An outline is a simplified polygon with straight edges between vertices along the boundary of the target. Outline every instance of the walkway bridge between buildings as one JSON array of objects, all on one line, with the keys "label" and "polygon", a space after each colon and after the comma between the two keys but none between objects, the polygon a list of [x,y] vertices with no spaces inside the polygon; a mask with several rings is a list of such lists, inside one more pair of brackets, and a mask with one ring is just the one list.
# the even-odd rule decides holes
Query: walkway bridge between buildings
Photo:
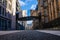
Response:
[{"label": "walkway bridge between buildings", "polygon": [[[60,17],[58,18],[53,20],[47,23],[42,24],[43,28],[48,28],[59,27],[60,29]],[[39,20],[37,21],[41,22],[41,17],[37,16],[26,16],[28,17],[24,17],[18,18],[18,21],[26,21],[35,20]]]},{"label": "walkway bridge between buildings", "polygon": [[40,18],[37,16],[27,16],[25,17],[21,17],[17,19],[20,21],[29,21],[35,19],[35,20]]}]

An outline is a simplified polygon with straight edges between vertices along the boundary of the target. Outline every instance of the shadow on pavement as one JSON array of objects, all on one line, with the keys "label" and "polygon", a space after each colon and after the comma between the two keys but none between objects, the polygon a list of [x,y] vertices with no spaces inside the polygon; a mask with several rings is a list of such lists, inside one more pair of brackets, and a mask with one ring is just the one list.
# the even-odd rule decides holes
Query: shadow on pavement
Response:
[{"label": "shadow on pavement", "polygon": [[33,30],[24,30],[26,31],[22,31],[14,33],[3,35],[0,36],[0,40],[60,40],[60,36],[54,35],[53,34],[45,33]]}]

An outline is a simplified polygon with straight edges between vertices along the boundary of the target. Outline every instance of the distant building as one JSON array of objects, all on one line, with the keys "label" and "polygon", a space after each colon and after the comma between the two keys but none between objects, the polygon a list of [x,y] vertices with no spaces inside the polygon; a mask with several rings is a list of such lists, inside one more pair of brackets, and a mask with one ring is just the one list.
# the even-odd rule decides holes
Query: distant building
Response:
[{"label": "distant building", "polygon": [[27,10],[22,10],[22,14],[24,18],[25,17],[27,16]]},{"label": "distant building", "polygon": [[26,30],[32,30],[32,24],[27,24]]},{"label": "distant building", "polygon": [[26,28],[22,25],[24,24],[23,21],[19,21],[18,18],[22,17],[21,13],[22,15],[22,11],[21,11],[17,13],[16,16],[16,29],[19,30],[24,30]]},{"label": "distant building", "polygon": [[[27,11],[26,10],[22,10],[22,15],[23,17],[27,17]],[[27,25],[27,21],[23,21],[23,25],[25,28],[26,30]]]},{"label": "distant building", "polygon": [[17,28],[16,27],[16,0],[0,0],[0,30],[9,30]]},{"label": "distant building", "polygon": [[18,18],[25,17],[27,16],[26,12],[27,14],[26,10],[18,10],[19,9],[21,8],[18,8],[17,11],[18,9],[16,17],[17,21],[17,27],[16,25],[17,30],[22,30],[26,29],[27,23],[27,21],[19,21]]},{"label": "distant building", "polygon": [[[32,29],[35,29],[39,27],[39,23],[38,19],[33,19],[32,25]],[[30,13],[31,11],[31,16],[36,16],[37,18],[38,15],[37,10],[31,10]]]},{"label": "distant building", "polygon": [[16,29],[19,30],[24,30],[26,28],[22,25],[24,24],[23,21],[20,21],[17,19],[23,17],[22,12],[22,10],[20,8],[20,4],[18,0],[16,2]]}]

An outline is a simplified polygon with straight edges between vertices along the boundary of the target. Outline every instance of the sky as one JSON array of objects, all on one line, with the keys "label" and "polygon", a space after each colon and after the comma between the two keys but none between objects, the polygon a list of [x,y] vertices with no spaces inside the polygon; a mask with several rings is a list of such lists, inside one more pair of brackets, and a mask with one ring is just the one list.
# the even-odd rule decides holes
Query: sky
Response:
[{"label": "sky", "polygon": [[21,0],[19,1],[20,3],[21,9],[24,10],[30,10],[30,9],[34,10],[35,9],[37,4],[38,4],[37,0]]},{"label": "sky", "polygon": [[[30,10],[35,10],[37,4],[38,4],[37,0],[19,0],[21,10],[27,10],[27,16],[30,16]],[[32,23],[30,21],[27,23]]]}]

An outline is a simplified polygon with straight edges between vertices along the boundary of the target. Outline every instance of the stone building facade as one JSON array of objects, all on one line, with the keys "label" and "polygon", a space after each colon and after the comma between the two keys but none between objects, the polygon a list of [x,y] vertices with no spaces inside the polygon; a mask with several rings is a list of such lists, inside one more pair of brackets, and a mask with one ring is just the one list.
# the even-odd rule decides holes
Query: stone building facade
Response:
[{"label": "stone building facade", "polygon": [[[60,19],[60,0],[38,0],[38,12],[42,13],[41,14],[41,21],[44,26],[42,28],[47,28],[48,27],[48,28],[56,26],[58,26],[58,24],[60,24],[58,21],[60,20],[59,17]],[[47,27],[46,27],[46,26],[47,26]]]},{"label": "stone building facade", "polygon": [[16,25],[16,14],[15,16],[16,12],[16,0],[0,0],[0,30],[9,30],[17,28],[15,27]]},{"label": "stone building facade", "polygon": [[[39,17],[39,14],[42,14],[40,15],[41,17],[41,21],[42,22],[38,23],[42,25],[42,29],[45,28],[50,28],[51,26],[51,28],[60,26],[59,23],[60,25],[60,20],[59,22],[60,18],[60,0],[38,0],[38,13],[37,11]],[[41,26],[39,26],[40,28],[38,29],[41,29]]]}]

